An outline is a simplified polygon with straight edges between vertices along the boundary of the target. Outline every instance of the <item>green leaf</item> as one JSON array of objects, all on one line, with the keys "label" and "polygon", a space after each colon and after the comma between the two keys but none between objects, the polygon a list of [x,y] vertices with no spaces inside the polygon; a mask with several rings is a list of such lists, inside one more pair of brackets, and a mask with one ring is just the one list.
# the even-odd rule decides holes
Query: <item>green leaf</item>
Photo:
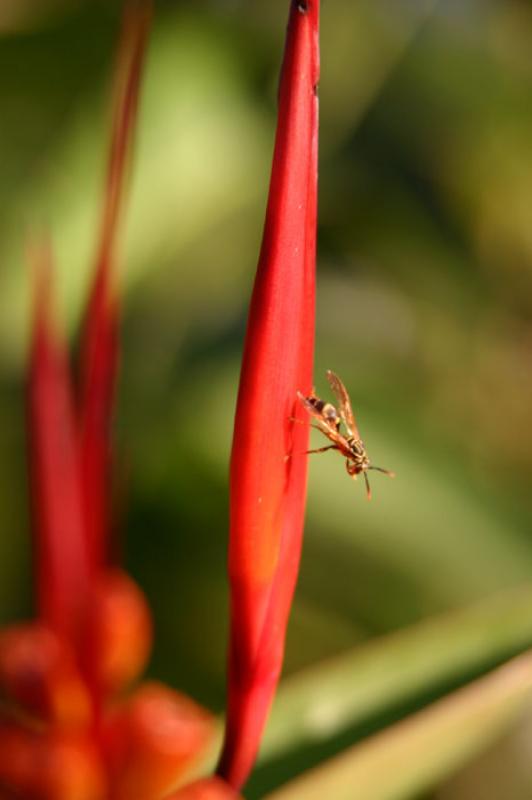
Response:
[{"label": "green leaf", "polygon": [[395,725],[314,769],[267,797],[267,800],[321,800],[328,797],[337,800],[351,800],[354,796],[368,800],[405,800],[434,785],[437,781],[451,773],[484,748],[512,725],[532,699],[532,652],[512,660],[502,667],[422,711]]},{"label": "green leaf", "polygon": [[[361,646],[295,674],[283,681],[278,692],[260,751],[259,761],[266,769],[268,763],[293,750],[325,741],[393,706],[436,690],[442,684],[490,667],[497,662],[521,651],[532,643],[532,585],[495,596],[468,608],[434,618]],[[213,768],[220,745],[222,722],[215,742],[198,770],[200,774]]]},{"label": "green leaf", "polygon": [[349,651],[342,655],[312,667],[285,680],[280,687],[261,750],[261,761],[269,761],[290,749],[315,743],[333,736],[391,706],[433,690],[444,681],[457,680],[473,671],[488,668],[501,659],[515,654],[532,643],[532,587],[526,587],[498,595],[474,606],[424,622]]}]

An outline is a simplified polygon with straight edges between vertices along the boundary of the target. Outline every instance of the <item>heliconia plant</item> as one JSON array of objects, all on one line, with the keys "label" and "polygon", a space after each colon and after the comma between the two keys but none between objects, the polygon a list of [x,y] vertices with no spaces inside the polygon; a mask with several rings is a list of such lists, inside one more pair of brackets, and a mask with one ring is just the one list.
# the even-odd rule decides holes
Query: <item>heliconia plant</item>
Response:
[{"label": "heliconia plant", "polygon": [[[28,421],[36,594],[36,619],[0,631],[0,795],[3,800],[158,800],[185,780],[186,772],[210,743],[214,732],[213,716],[186,696],[154,681],[130,688],[143,671],[151,650],[152,622],[146,599],[132,578],[112,563],[109,526],[111,425],[118,360],[117,240],[151,15],[150,3],[127,3],[116,72],[114,118],[101,225],[96,251],[95,276],[83,330],[79,385],[73,379],[66,346],[56,324],[53,303],[53,258],[50,243],[35,242],[31,249],[35,299],[28,393]],[[224,799],[235,795],[219,780],[183,790],[182,797]]]},{"label": "heliconia plant", "polygon": [[118,56],[112,136],[92,288],[82,331],[78,381],[74,379],[67,350],[53,308],[54,255],[49,241],[34,243],[31,250],[35,303],[28,389],[28,417],[37,619],[0,631],[0,687],[3,697],[0,725],[0,797],[44,800],[237,800],[253,765],[282,666],[285,633],[299,565],[305,505],[308,422],[296,397],[311,390],[314,327],[319,49],[319,1],[292,2],[279,93],[279,117],[265,231],[249,316],[236,416],[231,467],[231,524],[229,565],[232,599],[226,736],[217,775],[186,784],[186,773],[211,742],[215,727],[212,716],[191,699],[157,682],[141,683],[134,688],[150,654],[153,626],[146,598],[133,580],[113,563],[110,529],[111,428],[118,363],[119,292],[117,287],[118,237],[151,15],[150,3],[127,4]]},{"label": "heliconia plant", "polygon": [[308,421],[297,399],[298,391],[309,395],[312,385],[314,330],[317,187],[319,46],[319,0],[292,1],[279,89],[279,113],[268,205],[263,239],[249,314],[235,420],[230,479],[230,526],[229,569],[231,593],[231,626],[228,673],[228,705],[224,747],[217,772],[239,790],[251,771],[282,667],[285,633],[299,566],[306,498]]},{"label": "heliconia plant", "polygon": [[[159,682],[141,679],[152,645],[152,618],[141,587],[117,564],[111,528],[112,421],[119,362],[119,236],[152,10],[149,0],[124,0],[125,11],[117,64],[111,141],[99,232],[96,238],[93,281],[81,331],[79,365],[74,371],[54,310],[54,261],[52,244],[46,238],[32,242],[30,250],[34,298],[27,401],[35,589],[35,618],[0,629],[0,800],[238,800],[256,761],[282,668],[287,624],[299,568],[305,511],[309,422],[312,396],[317,195],[319,41],[320,0],[289,0],[289,21],[280,83],[278,123],[264,235],[250,307],[236,412],[230,472],[230,523],[229,566],[231,610],[226,721],[221,755],[214,771],[211,751],[219,730],[213,716],[191,698]],[[377,797],[399,800],[430,790],[526,717],[532,697],[532,651],[511,659],[532,642],[532,588],[529,582],[515,588],[363,644],[317,664],[285,683],[261,752],[270,763],[321,744],[328,733],[337,745],[355,729],[373,727],[387,710],[420,706],[425,698],[476,675],[481,676],[330,759],[267,796],[272,800]],[[516,548],[519,580],[526,576],[527,550]],[[343,403],[336,376],[328,372],[329,384]],[[511,561],[503,560],[505,580],[511,580]]]}]

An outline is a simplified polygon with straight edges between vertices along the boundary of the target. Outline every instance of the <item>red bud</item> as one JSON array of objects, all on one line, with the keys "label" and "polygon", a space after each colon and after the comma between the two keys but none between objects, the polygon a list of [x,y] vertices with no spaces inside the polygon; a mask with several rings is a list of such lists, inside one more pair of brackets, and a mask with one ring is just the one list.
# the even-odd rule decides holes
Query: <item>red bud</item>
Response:
[{"label": "red bud", "polygon": [[144,595],[136,583],[124,572],[117,570],[109,570],[101,575],[89,605],[86,647],[86,658],[91,667],[91,672],[99,688],[106,693],[117,692],[138,677],[146,665],[152,645],[152,626],[149,608]]},{"label": "red bud", "polygon": [[109,725],[106,738],[110,760],[110,768],[113,778],[113,800],[153,800],[164,795],[193,764],[210,742],[214,732],[214,722],[212,716],[189,698],[161,684],[150,683],[142,686],[114,716]]},{"label": "red bud", "polygon": [[74,657],[68,645],[49,629],[38,623],[10,627],[0,632],[0,685],[9,700],[18,703],[27,712],[62,727],[80,727],[89,723],[91,712],[90,700],[87,689],[76,667]]},{"label": "red bud", "polygon": [[92,744],[86,739],[78,736],[49,734],[39,735],[14,726],[0,728],[0,788],[26,800],[106,800],[107,794],[103,769]]}]

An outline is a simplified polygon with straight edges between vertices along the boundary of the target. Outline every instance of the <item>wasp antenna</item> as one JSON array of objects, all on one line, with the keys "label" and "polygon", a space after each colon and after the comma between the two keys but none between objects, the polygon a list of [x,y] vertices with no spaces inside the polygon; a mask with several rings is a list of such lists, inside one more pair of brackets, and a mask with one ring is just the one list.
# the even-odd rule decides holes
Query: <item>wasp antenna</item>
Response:
[{"label": "wasp antenna", "polygon": [[364,477],[366,485],[367,495],[368,502],[370,499],[371,501],[371,489],[366,471],[364,471]]},{"label": "wasp antenna", "polygon": [[395,472],[382,468],[375,466],[370,466],[369,469],[371,469],[379,471],[387,475],[392,478],[395,478],[396,476]]}]

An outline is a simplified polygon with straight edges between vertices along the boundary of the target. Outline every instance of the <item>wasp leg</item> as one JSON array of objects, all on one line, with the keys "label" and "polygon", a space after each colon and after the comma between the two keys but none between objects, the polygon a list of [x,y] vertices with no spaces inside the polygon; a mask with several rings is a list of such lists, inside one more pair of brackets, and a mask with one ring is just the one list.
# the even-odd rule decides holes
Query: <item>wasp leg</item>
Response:
[{"label": "wasp leg", "polygon": [[307,424],[311,427],[317,430],[321,433],[323,434],[323,429],[318,426],[311,423],[307,423],[306,421],[293,417],[289,417],[289,421],[295,422],[299,424],[303,424],[303,425]]},{"label": "wasp leg", "polygon": [[314,449],[306,451],[302,454],[312,454],[325,452],[332,449],[338,449],[336,445],[329,445],[331,446],[326,446],[318,449]]},{"label": "wasp leg", "polygon": [[364,476],[366,487],[367,497],[368,501],[371,500],[371,489],[368,478],[367,471],[364,471]]},{"label": "wasp leg", "polygon": [[[332,446],[328,446],[314,450],[304,451],[300,454],[304,455],[308,454],[319,453],[324,452],[331,449],[339,449],[334,445],[330,445]],[[291,458],[293,454],[287,454],[285,457],[285,461],[287,461]]]},{"label": "wasp leg", "polygon": [[395,473],[392,471],[382,468],[375,466],[370,466],[369,469],[371,469],[379,471],[393,478],[395,477]]}]

